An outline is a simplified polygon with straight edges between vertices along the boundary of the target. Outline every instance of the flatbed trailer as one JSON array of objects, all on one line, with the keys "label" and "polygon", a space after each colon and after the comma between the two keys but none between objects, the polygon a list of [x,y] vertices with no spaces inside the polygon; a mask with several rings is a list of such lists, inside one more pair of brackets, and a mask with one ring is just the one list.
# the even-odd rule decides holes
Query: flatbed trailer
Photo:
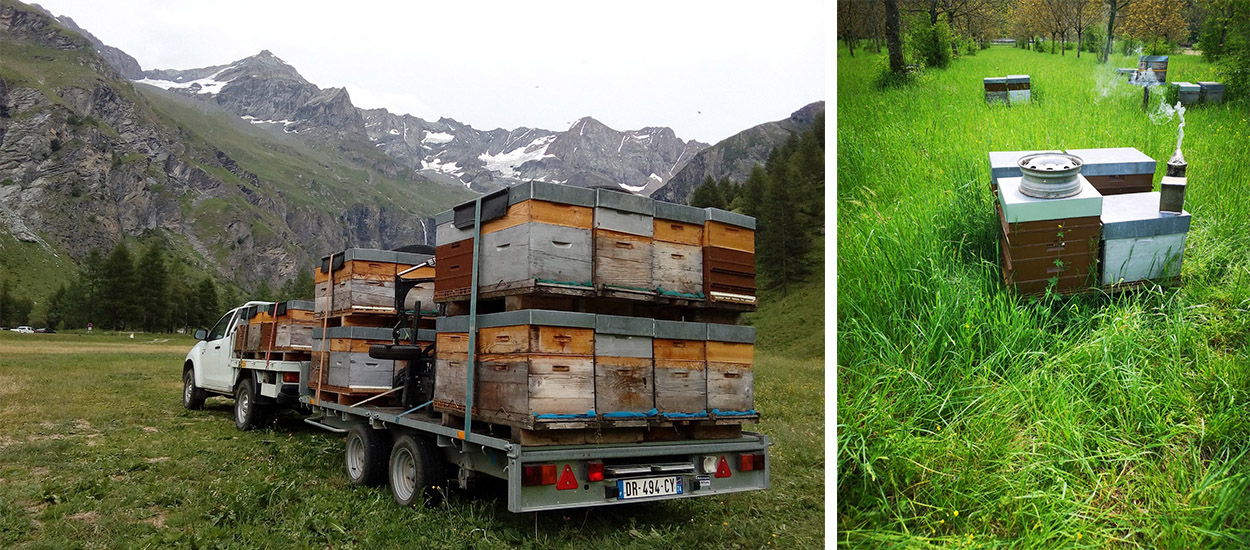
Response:
[{"label": "flatbed trailer", "polygon": [[[505,439],[448,426],[426,413],[398,408],[318,402],[313,395],[303,395],[300,400],[312,408],[315,414],[305,421],[334,432],[348,434],[345,449],[345,464],[352,483],[373,485],[389,482],[394,498],[403,505],[413,504],[421,492],[430,492],[453,472],[461,489],[469,487],[482,475],[505,481],[509,512],[526,512],[687,498],[765,489],[769,488],[769,437],[749,431],[734,439],[662,441],[637,443],[548,446],[527,446]],[[388,447],[389,454],[378,452]]]}]

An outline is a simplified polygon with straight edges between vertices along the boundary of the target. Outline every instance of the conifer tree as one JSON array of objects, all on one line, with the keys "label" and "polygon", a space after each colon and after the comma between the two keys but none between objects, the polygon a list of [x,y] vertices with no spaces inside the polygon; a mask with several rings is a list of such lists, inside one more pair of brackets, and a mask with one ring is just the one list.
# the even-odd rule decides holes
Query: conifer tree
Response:
[{"label": "conifer tree", "polygon": [[124,242],[119,242],[103,263],[102,284],[97,293],[100,297],[99,310],[107,326],[117,331],[135,325],[140,311],[140,306],[136,297],[138,293],[138,281],[133,260],[129,250]]},{"label": "conifer tree", "polygon": [[302,268],[297,271],[296,276],[286,282],[283,286],[278,294],[278,301],[299,300],[312,300],[314,297],[314,283],[313,270],[310,268]]},{"label": "conifer tree", "polygon": [[141,309],[140,318],[144,331],[153,332],[159,330],[167,330],[170,305],[168,273],[163,253],[159,241],[153,241],[146,249],[139,263],[138,274],[138,282],[139,292],[137,296]]},{"label": "conifer tree", "polygon": [[205,276],[196,287],[195,320],[195,326],[205,328],[211,328],[211,324],[217,320],[217,316],[222,312],[218,311],[219,307],[217,290],[211,276]]},{"label": "conifer tree", "polygon": [[796,206],[790,186],[783,181],[775,181],[770,178],[764,192],[764,198],[758,223],[756,252],[757,256],[757,268],[772,286],[781,286],[784,296],[788,291],[789,284],[801,280],[806,273],[806,257],[810,249],[810,236],[795,212]]},{"label": "conifer tree", "polygon": [[719,184],[710,174],[705,180],[703,184],[696,188],[690,199],[690,206],[701,208],[711,207],[724,209],[727,204],[726,199]]},{"label": "conifer tree", "polygon": [[767,184],[768,176],[761,165],[757,164],[752,167],[750,175],[741,187],[740,194],[741,211],[748,216],[759,217],[764,195],[764,190]]}]

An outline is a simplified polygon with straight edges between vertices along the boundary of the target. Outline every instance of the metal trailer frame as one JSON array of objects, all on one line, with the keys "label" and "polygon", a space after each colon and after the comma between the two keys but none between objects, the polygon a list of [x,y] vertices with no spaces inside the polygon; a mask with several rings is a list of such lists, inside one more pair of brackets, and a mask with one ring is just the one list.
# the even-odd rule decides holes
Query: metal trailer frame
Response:
[{"label": "metal trailer frame", "polygon": [[[367,423],[372,429],[411,430],[433,437],[447,462],[460,468],[460,483],[467,486],[469,471],[505,480],[508,487],[508,509],[513,513],[677,499],[765,489],[770,487],[770,438],[761,434],[745,431],[739,438],[716,440],[691,440],[612,444],[595,444],[529,447],[493,436],[471,433],[477,327],[478,281],[483,199],[507,193],[507,189],[477,197],[474,202],[473,260],[471,277],[465,414],[463,430],[408,416],[432,403],[406,410],[363,406],[371,399],[354,405],[327,404],[305,393],[306,377],[302,376],[300,401],[322,414],[317,418],[305,418],[306,423],[337,433],[343,433],[356,424]],[[523,486],[524,465],[534,463],[556,463],[558,470],[573,470],[578,487],[561,489],[554,485]],[[621,480],[674,476],[679,478],[678,493],[625,499],[620,497]],[[603,481],[590,482],[586,476],[586,463],[599,460],[612,461],[619,474],[606,475]],[[739,454],[764,455],[763,468],[744,471],[735,459]],[[653,459],[658,462],[621,466],[620,460]],[[731,475],[721,477],[717,471],[723,467]]]}]

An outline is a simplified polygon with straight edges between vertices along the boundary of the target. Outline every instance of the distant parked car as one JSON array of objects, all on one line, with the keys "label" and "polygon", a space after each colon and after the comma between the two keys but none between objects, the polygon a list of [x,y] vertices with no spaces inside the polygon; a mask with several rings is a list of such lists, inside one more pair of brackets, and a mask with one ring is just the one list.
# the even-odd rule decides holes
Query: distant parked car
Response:
[{"label": "distant parked car", "polygon": [[46,334],[55,334],[56,332],[54,329],[50,328],[40,328],[35,330],[35,333]]},{"label": "distant parked car", "polygon": [[29,326],[20,326],[11,330],[15,332],[27,334],[31,334],[35,332],[33,328]]}]

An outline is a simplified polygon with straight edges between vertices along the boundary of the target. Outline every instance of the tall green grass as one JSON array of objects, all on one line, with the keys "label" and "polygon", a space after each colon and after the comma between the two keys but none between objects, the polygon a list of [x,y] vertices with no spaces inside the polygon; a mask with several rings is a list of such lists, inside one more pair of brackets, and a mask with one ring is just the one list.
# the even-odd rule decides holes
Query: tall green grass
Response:
[{"label": "tall green grass", "polygon": [[[1250,202],[1244,197],[1250,177],[1250,125],[1245,104],[1204,105],[1187,111],[1183,149],[1189,165],[1186,209],[1193,214],[1179,287],[1070,298],[1022,298],[1004,289],[999,276],[996,219],[988,186],[988,151],[1135,147],[1163,163],[1175,148],[1177,119],[1155,121],[1141,110],[1141,89],[1121,82],[1113,68],[1135,66],[1135,59],[1114,56],[1110,64],[1007,48],[994,48],[956,61],[949,70],[927,72],[909,87],[880,90],[871,84],[884,64],[883,56],[838,54],[838,541],[846,546],[1005,544],[1018,547],[1090,546],[1175,547],[1250,545],[1250,283]],[[1029,73],[1035,101],[1010,107],[985,105],[981,78]],[[1171,56],[1169,80],[1216,80],[1214,68],[1193,56]]]}]

